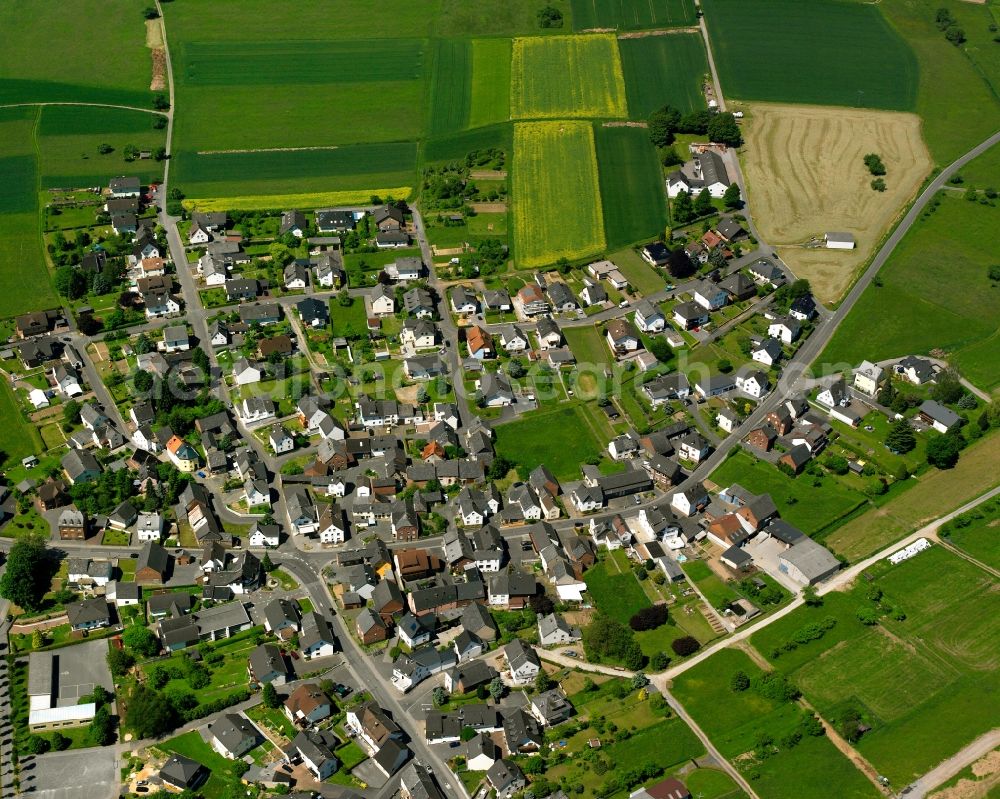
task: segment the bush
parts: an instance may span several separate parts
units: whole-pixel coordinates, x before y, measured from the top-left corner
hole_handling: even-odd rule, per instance
[[[670,660],[669,656],[661,651],[654,653],[650,660],[649,666],[654,671],[663,671],[669,666]]]
[[[639,631],[656,629],[668,621],[668,609],[666,604],[659,604],[641,609],[632,616],[629,621],[629,625],[632,630]]]
[[[690,655],[698,651],[701,645],[693,636],[684,636],[674,640],[670,645],[675,654],[682,657]]]
[[[562,28],[564,21],[562,12],[558,9],[551,6],[545,6],[537,12],[538,23],[541,28]]]
[[[777,701],[793,701],[800,696],[800,692],[785,676],[776,672],[762,673],[751,680],[751,685],[756,692],[762,696]]]
[[[741,670],[737,670],[732,676],[730,682],[730,689],[734,692],[742,692],[746,690],[750,687],[750,680],[747,674]]]

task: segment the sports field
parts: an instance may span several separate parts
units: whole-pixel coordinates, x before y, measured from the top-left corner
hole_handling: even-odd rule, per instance
[[[588,121],[522,123],[515,126],[512,186],[515,256],[520,267],[530,268],[553,263],[561,257],[579,258],[601,251],[605,246],[602,210],[593,129]]]
[[[151,55],[145,46],[145,27],[142,11],[149,4],[140,0],[75,0],[71,3],[54,0],[9,0],[0,5],[0,104],[28,102],[89,102],[133,105],[150,108]]]
[[[510,118],[510,94],[512,43],[510,39],[496,38],[494,39],[476,39],[471,42],[472,54],[471,73],[472,77],[471,96],[468,123],[470,127],[478,127],[506,121]]]
[[[521,419],[496,426],[496,453],[530,469],[544,463],[558,480],[580,479],[580,465],[603,454],[606,430],[599,426],[591,410],[586,406],[577,404],[535,413]],[[573,430],[573,436],[564,435],[567,430]]]
[[[152,152],[165,144],[165,130],[152,128],[156,115],[130,110],[81,106],[49,106],[42,109],[38,133],[41,181],[42,188],[101,186],[106,185],[110,177],[120,174],[135,175],[145,183],[163,177],[163,164],[152,159],[125,161],[124,152],[127,145],[133,145],[141,151]],[[105,155],[97,152],[101,144],[109,144],[114,151]]]
[[[38,173],[32,138],[39,110],[35,108],[0,109],[0,194],[0,319],[29,311],[56,307],[58,303],[50,282],[43,254],[38,203]]]
[[[1000,631],[1000,601],[991,575],[938,546],[894,567],[884,560],[868,572],[875,579],[859,582],[853,591],[828,595],[821,608],[803,607],[754,636],[751,642],[796,684],[826,718],[835,719],[849,704],[859,708],[872,728],[857,744],[859,751],[896,785],[905,785],[989,729],[1000,711],[1000,700],[993,691],[983,689],[983,680],[1000,665],[1000,651],[996,644]],[[865,596],[874,586],[882,590],[886,603],[905,612],[904,621],[883,616],[877,625],[867,628],[856,619],[857,609],[873,605]],[[798,646],[790,653],[774,652],[806,625],[830,618],[837,622],[822,638]]]
[[[644,128],[605,127],[595,123],[595,141],[600,180],[600,191],[604,215],[604,227],[608,248],[615,249],[657,236],[666,226],[666,209],[665,196],[656,153]]]
[[[998,259],[981,244],[992,237],[997,225],[997,209],[966,201],[958,193],[940,192],[940,206],[912,227],[879,273],[882,285],[867,288],[820,357],[819,364],[855,363],[864,358],[877,360],[944,349],[968,379],[988,390],[1000,383],[996,358],[1000,312],[1000,294],[989,281],[988,270]],[[942,281],[939,267],[948,263],[948,279]]]
[[[694,24],[696,20],[693,0],[572,0],[574,30],[606,29],[611,28],[625,30],[685,26]]]
[[[782,105],[754,104],[749,109],[746,125],[744,160],[748,199],[763,238],[777,247],[781,256],[797,275],[810,280],[815,294],[823,301],[836,301],[852,283],[856,273],[932,168],[931,158],[921,138],[921,120],[913,114]],[[826,231],[852,232],[858,244],[851,252],[802,248],[811,238],[821,239]],[[887,167],[886,192],[871,190],[871,176],[862,161],[865,153],[878,153]]]
[[[825,799],[830,796],[830,785],[836,785],[836,796],[854,799],[873,799],[882,795],[826,737],[803,736],[791,747],[784,740],[799,724],[802,712],[794,702],[768,699],[752,689],[734,693],[729,686],[734,673],[741,670],[752,680],[762,672],[747,654],[733,647],[720,651],[679,676],[673,683],[673,693],[725,757],[731,760],[737,759],[745,773],[754,775],[751,783],[759,796],[775,799]],[[764,733],[772,739],[771,754],[763,759],[754,759],[752,752]]]
[[[511,116],[520,119],[557,118],[621,118],[627,115],[625,87],[616,39],[610,35],[519,38],[514,40],[511,73]]]
[[[876,5],[820,0],[806,3],[795,0],[705,0],[702,4],[723,89],[727,95],[740,99],[833,105],[908,111],[915,109],[919,71],[916,58],[906,43],[885,20]]]
[[[684,113],[706,107],[701,85],[708,72],[707,58],[702,37],[696,33],[676,33],[678,34],[619,39],[619,45],[628,101],[629,114],[634,119],[645,119],[655,110],[669,104]]]

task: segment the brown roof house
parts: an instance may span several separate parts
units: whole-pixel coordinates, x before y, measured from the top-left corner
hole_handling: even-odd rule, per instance
[[[137,584],[161,584],[167,581],[170,568],[170,556],[166,549],[158,543],[149,541],[143,547],[136,562],[135,580]]]

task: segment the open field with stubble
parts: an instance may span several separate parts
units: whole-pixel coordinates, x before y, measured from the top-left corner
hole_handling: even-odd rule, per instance
[[[518,119],[560,118],[622,118],[627,116],[625,84],[616,39],[610,35],[517,38],[514,42],[511,75],[511,117]]]
[[[931,158],[921,138],[921,120],[912,114],[756,103],[749,108],[743,157],[749,203],[762,236],[775,247],[797,275],[810,280],[815,294],[823,301],[836,301],[850,285],[857,271],[931,170]],[[806,249],[799,246],[813,238],[821,238],[826,231],[845,231],[854,234],[858,245],[854,251]],[[867,153],[879,153],[887,168],[885,193],[870,188],[871,176],[862,160]]]
[[[523,123],[515,126],[512,182],[515,255],[520,266],[528,268],[552,264],[561,257],[572,259],[599,252],[606,246],[593,129],[591,123],[578,121]]]

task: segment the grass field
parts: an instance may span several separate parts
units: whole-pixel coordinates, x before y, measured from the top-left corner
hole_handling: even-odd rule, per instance
[[[804,737],[792,749],[777,743],[797,725],[801,713],[794,703],[767,699],[751,689],[736,694],[729,687],[731,676],[739,670],[753,678],[762,672],[746,654],[734,647],[721,651],[679,676],[673,683],[673,693],[722,753],[732,761],[752,750],[759,735],[765,732],[774,738],[778,751],[763,760],[740,758],[739,767],[753,776],[754,790],[762,797],[782,799],[820,799],[830,796],[830,786],[835,784],[837,797],[879,797],[879,793],[832,744],[826,737]]]
[[[894,567],[883,561],[869,571],[875,582],[866,581],[849,593],[829,594],[820,608],[801,608],[752,637],[753,644],[793,681],[826,718],[835,718],[849,703],[859,706],[873,728],[856,746],[895,785],[903,786],[990,728],[1000,709],[996,691],[982,690],[983,676],[995,672],[1000,656],[995,645],[1000,625],[996,609],[1000,603],[990,575],[938,546]],[[856,609],[870,603],[864,598],[872,584],[882,589],[887,602],[904,611],[907,619],[899,621],[884,617],[876,627],[864,627],[855,616]],[[831,617],[837,624],[823,636],[775,659],[772,651],[801,627]]]
[[[585,581],[593,603],[602,612],[624,624],[639,610],[652,605],[633,574],[627,557],[621,549],[617,552],[611,553],[598,564],[586,572]]]
[[[596,123],[594,131],[607,247],[614,249],[656,237],[666,226],[666,203],[660,167],[653,147],[645,130],[640,128],[616,127],[604,127]]]
[[[916,58],[904,40],[889,25],[874,5],[828,1],[803,3],[792,0],[759,0],[750,4],[739,0],[705,0],[703,7],[724,92],[738,99],[864,107],[894,110],[914,110],[916,103],[919,70]]]
[[[820,356],[820,364],[856,363],[862,358],[877,360],[939,349],[947,351],[966,377],[987,390],[1000,383],[996,362],[997,320],[1000,316],[1000,294],[988,280],[988,268],[997,258],[980,244],[1000,222],[997,209],[970,202],[952,193],[941,192],[939,208],[913,226],[878,274],[883,285],[868,287]],[[936,264],[949,263],[949,280],[941,280]],[[993,347],[982,344],[992,340]]]
[[[588,407],[579,404],[559,407],[550,411],[541,411],[511,422],[499,425],[495,428],[497,453],[531,470],[544,463],[559,480],[580,479],[580,465],[603,454],[605,432],[599,428]],[[575,431],[571,438],[564,435],[567,430]]]
[[[948,541],[971,556],[994,568],[1000,569],[1000,500],[995,499],[983,504],[943,526],[939,531],[939,536],[948,533]]]
[[[668,104],[684,113],[706,107],[702,89],[702,81],[708,70],[705,48],[700,33],[651,36],[618,40],[630,116],[634,119],[645,119],[653,111]]]
[[[814,292],[822,301],[836,301],[853,281],[856,273],[932,168],[931,159],[921,138],[921,120],[915,115],[886,112],[756,104],[750,107],[743,158],[748,198],[763,237],[778,248],[779,253],[797,275],[810,280]],[[798,246],[831,230],[850,232],[856,237],[857,248],[847,252],[805,248]],[[865,153],[879,153],[887,169],[885,193],[870,189],[871,176],[862,161]]]
[[[474,150],[498,147],[511,154],[513,146],[513,124],[495,124],[470,130],[428,138],[422,145],[421,156],[423,162],[445,162],[464,159],[467,154]]]
[[[613,261],[628,280],[633,289],[645,295],[650,295],[663,289],[666,283],[664,277],[655,270],[632,249],[625,249],[610,255],[609,259]]]
[[[152,128],[155,115],[130,110],[79,106],[50,106],[42,109],[38,130],[41,182],[42,188],[104,186],[113,175],[124,174],[137,176],[145,183],[162,179],[164,165],[152,159],[127,162],[123,154],[124,147],[131,144],[141,151],[154,151],[165,144],[165,131]],[[97,146],[107,143],[115,150],[104,155],[98,153]]]
[[[579,364],[590,364],[602,368],[608,364],[609,350],[605,339],[597,328],[593,326],[564,327],[563,333],[576,359]]]
[[[58,303],[47,273],[42,247],[38,202],[38,180],[36,156],[33,142],[38,110],[33,108],[0,109],[0,175],[4,176],[0,184],[0,319],[29,311],[56,307]]]
[[[431,134],[444,133],[465,128],[469,120],[472,92],[473,46],[467,39],[439,39],[435,45],[435,58],[431,90],[431,103],[429,130]]]
[[[13,0],[0,5],[0,104],[31,102],[89,102],[122,104],[149,107],[151,95],[148,89],[152,75],[150,51],[145,48],[145,27],[142,12],[147,4],[139,0],[78,0],[70,4],[51,0]]]
[[[520,267],[527,268],[551,264],[561,257],[579,258],[604,250],[605,241],[593,129],[589,122],[522,123],[515,126],[513,169],[513,208],[515,256]]]
[[[24,457],[42,452],[42,444],[37,428],[27,422],[22,415],[8,383],[4,381],[0,391],[0,422],[5,430],[1,450],[3,463],[19,463]]]
[[[814,535],[863,504],[866,500],[860,492],[832,476],[823,477],[823,487],[816,489],[812,484],[812,479],[807,477],[791,478],[779,471],[772,465],[762,461],[755,464],[752,457],[748,453],[741,451],[725,460],[711,475],[711,480],[721,487],[726,487],[734,483],[738,483],[754,493],[769,493],[779,508],[784,519],[799,528],[808,535]]]
[[[173,185],[181,186],[189,197],[202,198],[269,195],[285,195],[293,185],[297,193],[328,194],[332,192],[352,192],[363,197],[366,204],[371,194],[385,195],[390,187],[411,187],[415,180],[417,145],[411,142],[395,142],[352,145],[318,150],[202,154],[186,151],[178,152],[173,160],[171,176]]]
[[[923,134],[936,163],[942,165],[950,162],[995,131],[1000,105],[995,90],[988,85],[982,74],[968,57],[966,48],[957,48],[948,42],[934,23],[936,9],[945,5],[957,16],[967,4],[963,2],[928,0],[883,0],[878,6],[892,26],[902,35],[913,50],[919,63],[919,76],[916,111],[924,120]],[[951,122],[959,114],[963,123],[957,126]]]
[[[964,180],[963,185],[981,189],[1000,185],[1000,146],[994,146],[962,168],[960,172]]]
[[[613,28],[625,30],[693,25],[695,21],[695,10],[693,0],[662,0],[656,3],[649,0],[572,0],[574,29],[579,31],[600,28]]]
[[[511,116],[518,119],[593,117],[598,118],[621,118],[627,116],[625,85],[616,39],[610,35],[571,36],[520,38],[514,40],[511,73]]]
[[[1000,482],[1000,435],[994,434],[964,449],[954,469],[942,471],[932,469],[917,478],[919,485],[890,500],[878,509],[851,520],[825,537],[824,544],[852,561],[856,561],[881,549],[902,538],[909,533],[979,496]]]
[[[564,28],[541,29],[538,24],[537,13],[540,7],[535,0],[481,0],[471,3],[466,0],[440,0],[440,14],[434,25],[434,34],[441,36],[478,36],[545,35],[549,33],[557,34],[570,26],[570,0],[549,0],[548,4],[562,12],[564,19]]]
[[[479,127],[507,121],[510,116],[510,95],[512,43],[509,39],[496,38],[492,39],[476,39],[471,42],[472,54],[472,75],[471,96],[468,120],[469,127]]]
[[[208,780],[199,788],[199,792],[207,799],[219,799],[227,789],[227,781],[231,779],[232,771],[232,761],[219,754],[203,740],[198,730],[193,730],[162,742],[157,747],[165,752],[178,754],[189,758],[205,766],[210,772]]]

